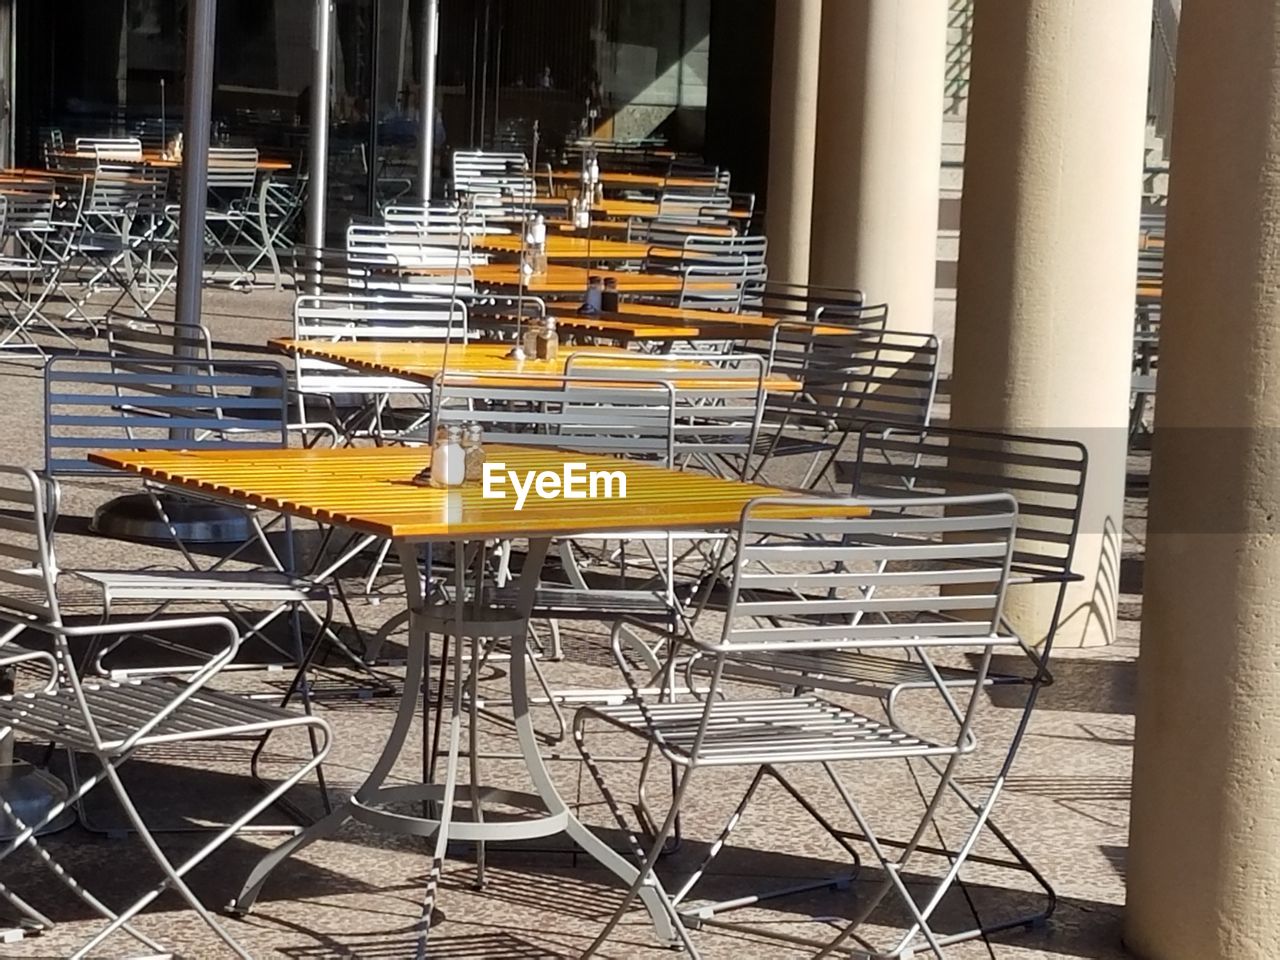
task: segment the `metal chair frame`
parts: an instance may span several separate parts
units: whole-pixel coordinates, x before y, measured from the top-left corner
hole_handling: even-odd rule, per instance
[[[753,476],[759,479],[769,465],[784,457],[807,456],[811,459],[800,486],[810,490],[824,481],[849,437],[870,422],[900,424],[907,427],[922,427],[929,423],[936,394],[940,348],[936,336],[855,325],[833,334],[827,328],[841,326],[824,317],[822,331],[810,321],[783,321],[775,324],[768,349],[770,371],[788,374],[803,382],[802,390],[792,393],[776,393],[769,396],[764,418],[765,434]]]
[[[871,949],[856,931],[891,891],[913,918],[906,942],[918,936],[941,958],[941,943],[928,922],[970,850],[960,850],[940,884],[923,905],[909,892],[902,875],[934,820],[961,758],[979,748],[973,729],[981,688],[996,648],[1017,643],[1000,625],[1018,514],[1013,497],[998,495],[872,501],[834,498],[760,498],[747,506],[735,536],[730,595],[719,639],[705,642],[691,633],[667,635],[667,660],[652,678],[637,677],[621,646],[622,621],[612,630],[612,649],[633,696],[624,705],[580,707],[574,722],[574,738],[587,767],[641,864],[641,873],[584,957],[599,951],[643,887],[656,888],[690,955],[699,955],[686,929],[708,921],[722,906],[680,909],[740,821],[763,774],[785,781],[780,768],[793,763],[821,763],[886,876],[837,938],[820,946],[824,957],[851,938]],[[881,653],[908,650],[932,668],[933,691],[954,724],[954,737],[917,733],[890,714],[885,721],[815,695],[743,698],[724,688],[742,657]],[[942,766],[940,781],[913,836],[896,857],[879,839],[834,765],[846,762],[930,757]],[[594,720],[642,739],[653,759],[661,758],[680,772],[666,813],[647,850],[641,846],[585,742],[586,725]],[[757,776],[692,876],[671,894],[653,871],[674,826],[695,770],[701,767],[755,766]],[[964,701],[932,665],[939,651],[969,650],[978,658],[977,680]],[[676,677],[707,676],[706,692],[692,698],[674,693]],[[782,688],[794,687],[795,676],[782,669],[769,679]],[[830,825],[793,787],[791,792],[829,833]],[[777,519],[771,508],[791,507],[789,519]],[[657,698],[644,691],[655,684],[664,690]],[[796,517],[801,505],[813,510]]]
[[[46,489],[52,482],[24,468],[0,467],[5,482],[0,497],[7,507],[5,565],[0,571],[0,621],[52,637],[58,669],[58,684],[45,690],[0,697],[0,727],[60,743],[69,750],[92,754],[100,769],[75,784],[67,801],[53,805],[39,822],[25,824],[0,796],[0,808],[21,829],[0,847],[0,862],[22,846],[29,847],[62,883],[108,923],[71,957],[85,958],[121,929],[151,950],[163,954],[163,946],[129,922],[168,889],[174,889],[238,957],[251,958],[186,884],[186,875],[261,813],[286,794],[325,759],[332,739],[328,725],[320,718],[293,714],[257,701],[210,690],[209,685],[234,657],[242,638],[232,623],[222,617],[187,617],[146,625],[149,630],[180,631],[214,627],[224,635],[227,643],[189,676],[120,682],[83,679],[70,641],[109,639],[139,629],[139,624],[119,623],[73,626],[64,621],[57,597],[57,567],[51,546]],[[141,749],[154,745],[170,745],[241,736],[265,739],[275,731],[303,727],[312,738],[314,755],[178,865],[163,852],[119,776],[119,767]],[[162,872],[163,879],[122,911],[111,910],[59,863],[36,838],[37,833],[104,781],[109,784],[135,831]],[[0,884],[0,894],[42,927],[50,923]]]

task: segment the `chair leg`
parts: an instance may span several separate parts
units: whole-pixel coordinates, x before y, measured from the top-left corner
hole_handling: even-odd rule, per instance
[[[934,821],[938,805],[947,784],[940,782],[913,836],[896,859],[892,859],[871,828],[860,808],[831,764],[825,762],[823,766],[887,877],[875,894],[871,896],[844,930],[815,956],[814,960],[829,956],[854,935],[859,926],[866,920],[890,891],[896,892],[903,905],[911,914],[915,927],[910,936],[918,931],[937,958],[945,960],[942,945],[928,924],[928,919],[936,905],[936,898],[924,911],[920,908],[902,878],[902,873],[910,859],[917,850],[924,833]],[[945,780],[949,781],[958,757],[952,756],[948,764]]]

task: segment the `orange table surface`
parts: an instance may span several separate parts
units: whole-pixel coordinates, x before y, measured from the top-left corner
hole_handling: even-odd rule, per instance
[[[498,385],[519,385],[522,378],[552,378],[564,376],[569,358],[577,355],[576,375],[607,376],[609,371],[626,370],[633,380],[640,371],[648,380],[664,380],[701,389],[739,389],[756,383],[755,376],[726,376],[709,380],[703,377],[680,379],[681,371],[707,370],[708,365],[696,359],[665,360],[621,348],[605,346],[585,348],[562,347],[554,361],[510,358],[511,344],[492,342],[452,343],[447,348],[443,342],[361,341],[334,341],[277,339],[269,342],[273,349],[387,376],[431,384],[442,375]],[[770,392],[796,392],[800,383],[782,374],[765,374],[764,385]]]
[[[583,317],[575,312],[581,304],[566,302],[548,310],[559,322],[570,325],[580,320],[600,320],[629,322],[639,328],[649,325],[666,329],[675,329],[689,335],[701,334],[726,338],[733,330],[757,334],[771,332],[779,323],[787,323],[799,329],[805,322],[802,318],[791,316],[779,316],[688,308],[657,304],[626,302],[619,304],[618,311],[594,317]],[[814,328],[817,335],[828,336],[849,335],[852,331],[847,326],[821,325]]]
[[[185,161],[164,158],[160,153],[152,151],[144,151],[141,162],[146,165],[169,168],[181,168]],[[292,169],[292,164],[287,161],[260,157],[256,167],[260,171],[280,172]],[[52,152],[52,156],[67,160],[94,161],[98,159],[96,153],[85,153],[69,150]],[[118,160],[107,158],[104,162],[125,164],[139,162],[135,160]]]
[[[659,202],[606,199],[601,203],[596,203],[593,207],[594,212],[608,217],[621,218],[656,219],[660,216],[661,211]],[[715,211],[717,216],[726,216],[736,219],[749,219],[752,213],[744,208],[735,208],[728,211]]]
[[[665,188],[677,189],[682,188],[696,189],[710,187],[715,183],[711,177],[667,177],[662,175],[620,171],[601,171],[600,178],[603,185],[609,187],[659,190]],[[557,170],[552,173],[552,178],[556,181],[576,184],[581,182],[582,170]]]
[[[413,477],[430,464],[430,448],[380,447],[369,448],[115,452],[89,454],[90,461],[173,486],[401,541],[558,537],[641,530],[731,528],[737,524],[746,505],[756,498],[788,495],[776,488],[721,479],[585,453],[486,445],[487,458],[523,475],[530,470],[562,470],[565,462],[583,463],[587,470],[624,471],[628,496],[578,500],[529,498],[518,512],[513,498],[485,499],[479,481],[448,490],[415,485]],[[810,500],[807,504],[768,506],[768,515],[787,517],[812,516],[816,509]],[[861,516],[868,512],[861,507],[831,506],[832,515]]]
[[[589,277],[612,278],[617,280],[619,292],[635,294],[677,294],[683,289],[683,278],[677,274],[632,272],[592,269],[564,264],[550,264],[546,273],[523,278],[517,263],[493,263],[479,265],[471,269],[477,285],[482,287],[513,288],[523,285],[531,294],[580,294],[585,291]],[[689,289],[705,292],[733,289],[731,283],[715,280],[690,282]],[[451,272],[446,268],[406,266],[398,269],[415,275],[447,277]]]
[[[548,260],[623,261],[644,260],[650,249],[649,244],[598,238],[591,238],[550,233],[547,237]],[[519,235],[478,236],[474,241],[474,247],[481,251],[514,255],[519,253],[525,245]]]

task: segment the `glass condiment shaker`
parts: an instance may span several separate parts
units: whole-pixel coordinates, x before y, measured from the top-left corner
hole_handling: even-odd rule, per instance
[[[456,425],[441,425],[436,432],[431,465],[431,486],[442,488],[461,486],[465,479],[465,453],[462,446],[462,429]]]
[[[464,476],[466,481],[473,481],[482,480],[486,455],[483,445],[483,429],[480,424],[472,422],[466,426],[462,442],[465,464]]]
[[[557,358],[559,342],[559,338],[554,317],[549,317],[545,319],[542,329],[539,332],[536,342],[536,358],[544,361],[553,361]]]
[[[533,359],[537,357],[537,343],[542,330],[543,323],[541,319],[534,318],[527,322],[523,331],[521,342],[526,358]]]
[[[543,214],[538,214],[533,222],[530,233],[532,256],[532,273],[541,277],[547,273],[548,265],[547,242],[547,228]]]
[[[618,312],[620,305],[620,297],[617,277],[608,277],[604,279],[601,301],[601,308],[603,312],[614,313]]]

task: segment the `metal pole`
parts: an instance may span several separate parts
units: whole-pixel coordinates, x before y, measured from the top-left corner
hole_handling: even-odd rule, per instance
[[[420,148],[419,171],[421,200],[424,205],[430,203],[434,153],[436,71],[437,61],[439,0],[423,0],[423,23],[421,48],[420,119],[419,144]]]
[[[188,7],[186,70],[186,100],[183,143],[183,171],[179,231],[178,272],[175,313],[177,324],[196,330],[200,327],[204,266],[204,236],[207,202],[207,182],[212,102],[217,0],[192,0]],[[196,356],[198,338],[192,335],[177,337],[176,353],[180,356]]]
[[[380,57],[381,47],[381,0],[371,0],[369,63],[369,119],[367,149],[367,190],[368,194],[367,213],[371,218],[375,215],[377,207],[377,190],[378,162],[377,158],[379,126],[378,118]]]
[[[325,221],[327,205],[327,163],[328,155],[330,62],[332,19],[333,11],[331,0],[317,0],[314,34],[314,64],[312,88],[309,170],[309,189],[307,213],[307,244],[310,250],[318,253],[325,246]]]

